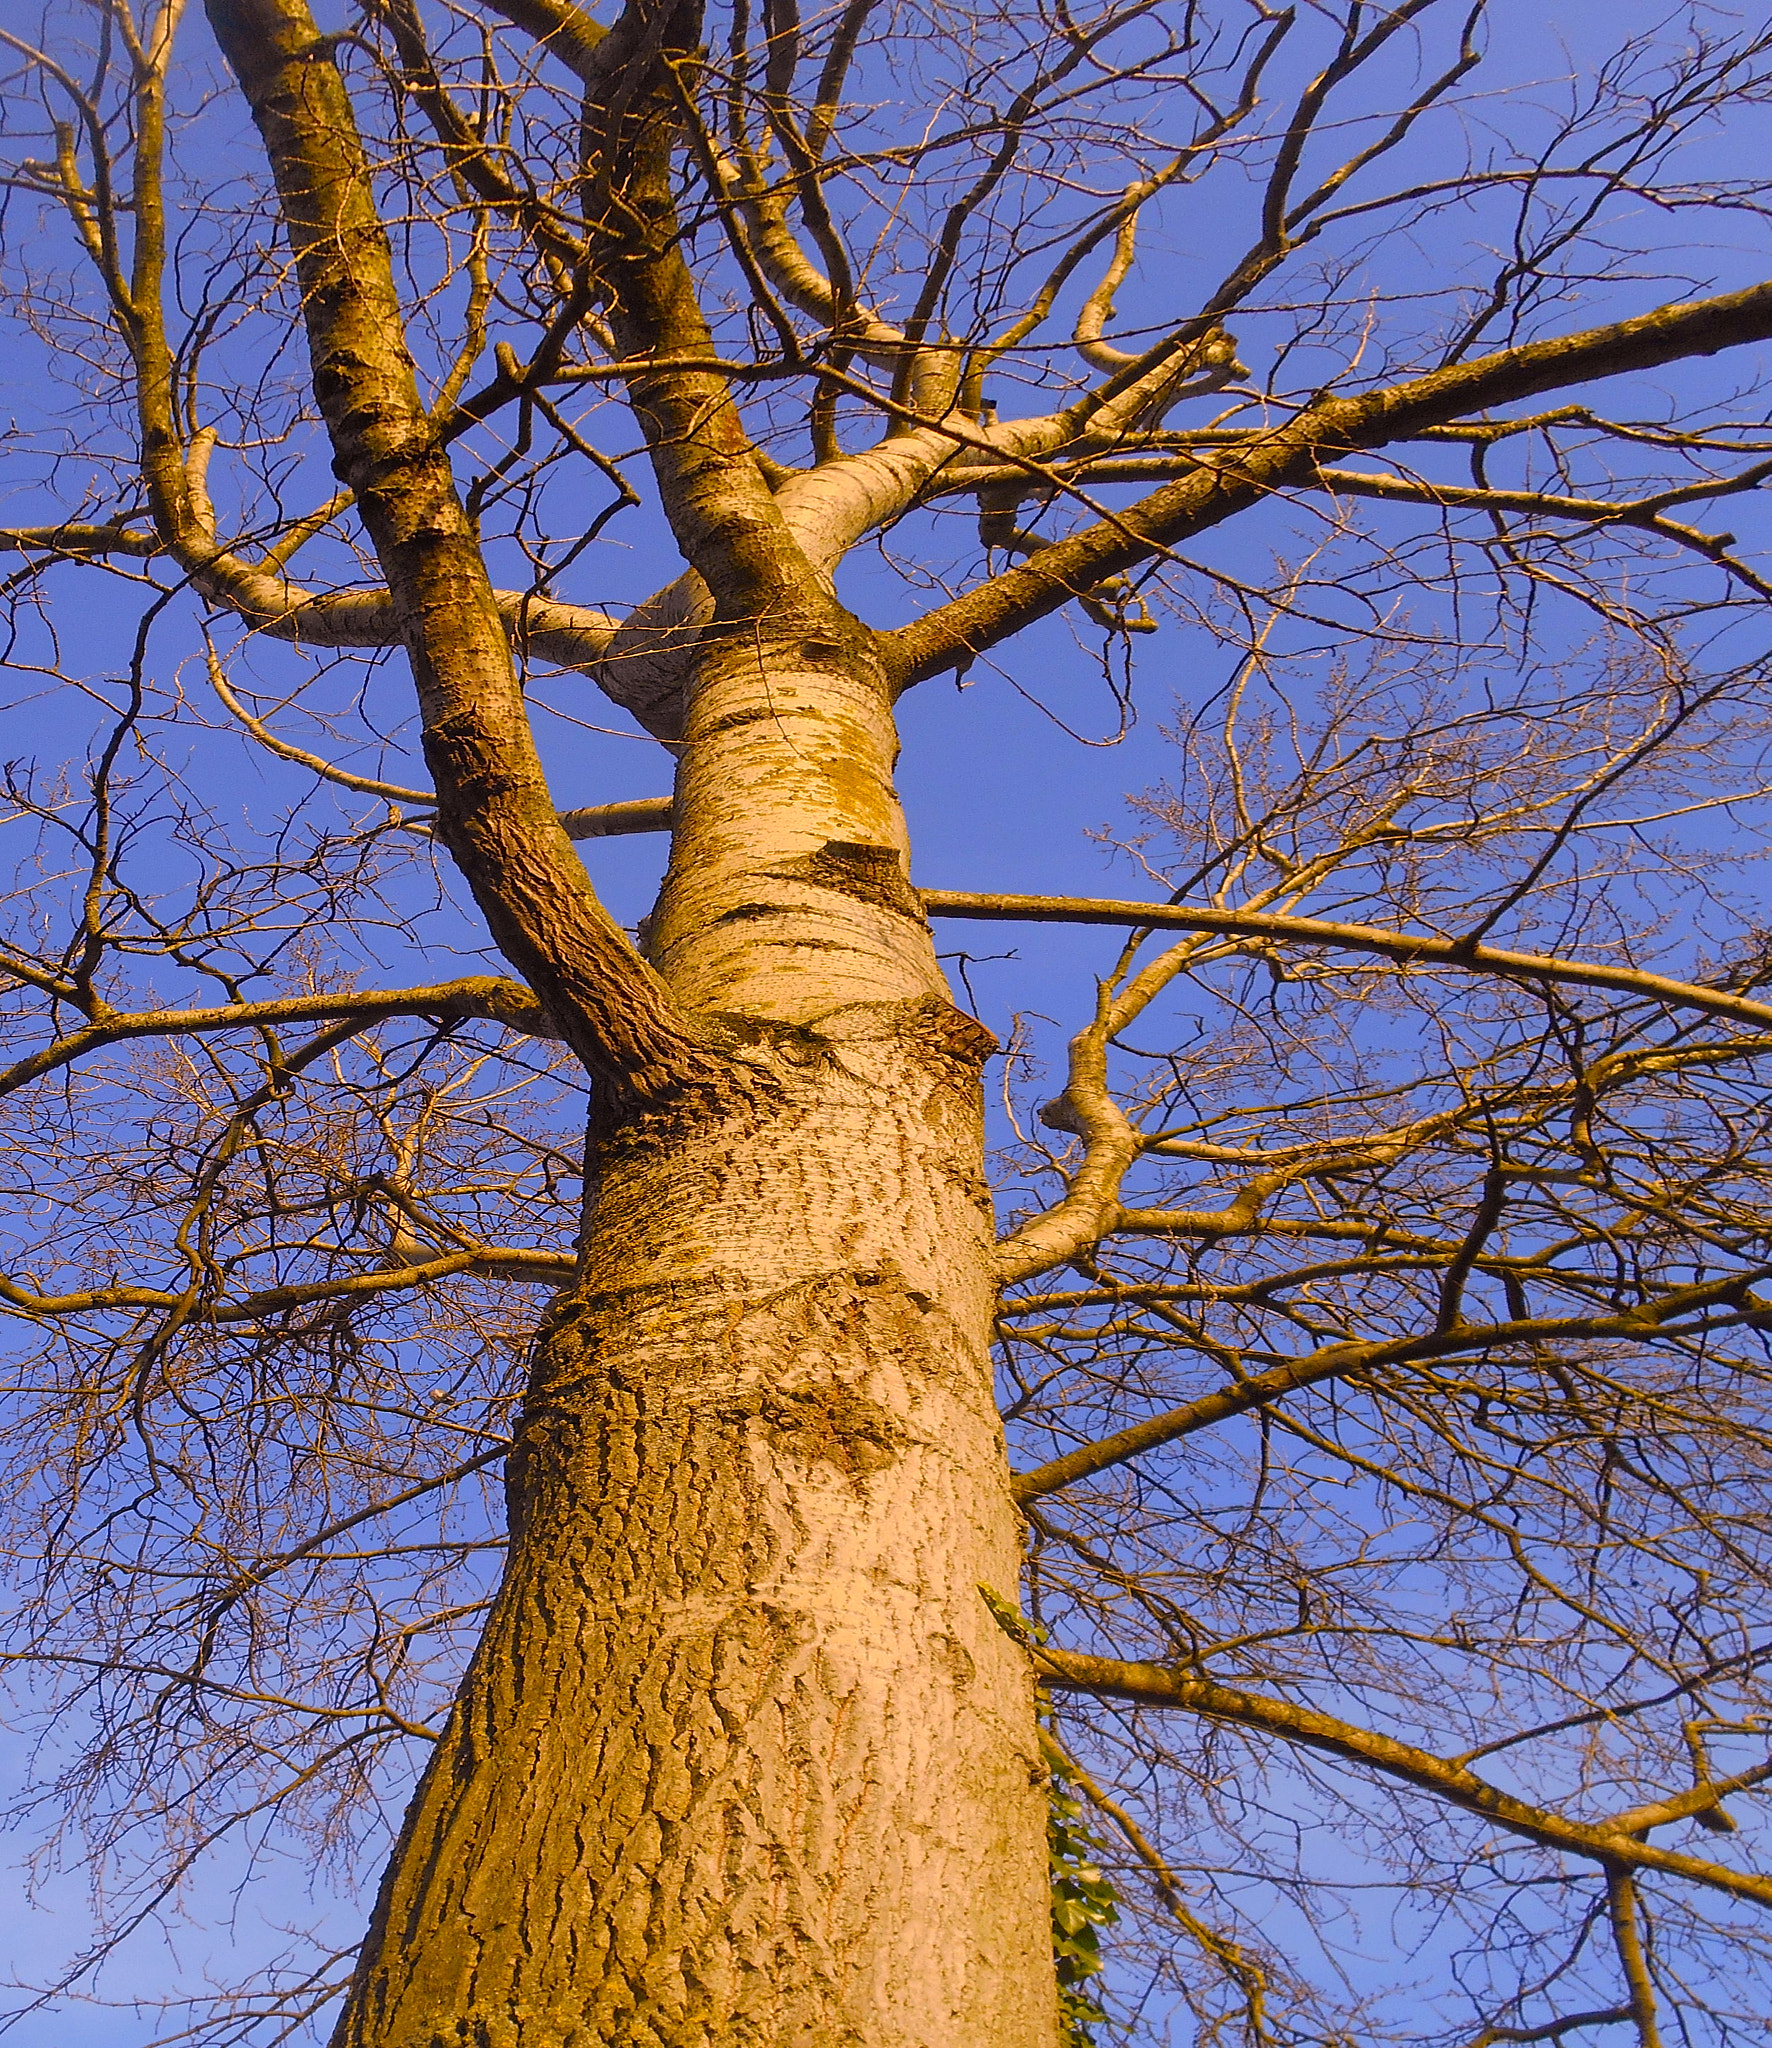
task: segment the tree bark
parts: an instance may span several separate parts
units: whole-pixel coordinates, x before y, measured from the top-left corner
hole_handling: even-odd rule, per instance
[[[978,1588],[1016,1586],[1019,1536],[989,1368],[995,1277],[978,1074],[990,1036],[953,1007],[908,876],[888,684],[870,636],[815,581],[770,616],[704,627],[679,762],[672,864],[646,943],[664,987],[706,1041],[729,1047],[732,1085],[634,1099],[608,1093],[592,1136],[584,1266],[542,1331],[510,1473],[511,1554],[486,1637],[402,1834],[338,2039],[339,2048],[662,2048],[784,2042],[868,2048],[1050,2048],[1057,2022],[1046,1896],[1043,1783],[1027,1661],[995,1624]]]
[[[978,1587],[1014,1588],[1020,1548],[989,1364],[995,1289],[979,1076],[989,1034],[952,1007],[905,872],[887,685],[867,636],[817,590],[773,629],[710,633],[691,700],[678,781],[679,830],[648,946],[672,995],[742,1052],[743,1084],[717,1096],[693,1087],[594,1130],[584,1266],[542,1331],[510,1475],[512,1553],[488,1630],[391,1865],[337,2048],[571,2048],[800,2043],[865,2048],[1051,2048],[1057,2021],[1046,1895],[1044,1797],[1027,1660],[994,1623]]]
[[[1056,2026],[1044,1880],[1044,1805],[1026,1660],[992,1621],[977,1586],[1014,1587],[1019,1553],[989,1372],[990,1228],[980,1164],[979,1031],[943,1003],[851,1006],[831,1027],[792,1034],[780,1090],[721,1117],[659,1110],[605,1142],[585,1268],[543,1330],[510,1478],[512,1555],[485,1639],[409,1818],[385,1884],[338,2048],[592,2048],[592,2044],[790,2043],[1048,2048]]]

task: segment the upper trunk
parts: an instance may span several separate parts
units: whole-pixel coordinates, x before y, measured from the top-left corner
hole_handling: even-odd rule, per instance
[[[909,885],[908,840],[891,777],[897,742],[885,680],[866,630],[817,592],[795,617],[723,635],[702,652],[677,778],[677,831],[669,874],[649,929],[647,949],[684,1005],[801,1025],[848,1004],[947,996],[921,906]]]

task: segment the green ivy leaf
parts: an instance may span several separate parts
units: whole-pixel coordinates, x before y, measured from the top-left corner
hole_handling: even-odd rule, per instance
[[[1043,1743],[1049,1766],[1048,1829],[1054,1963],[1059,1985],[1062,2048],[1095,2048],[1093,2029],[1108,2022],[1106,2008],[1082,1986],[1104,1970],[1098,1929],[1118,1923],[1119,1892],[1094,1859],[1101,1847],[1083,1822],[1083,1803],[1070,1792],[1062,1767],[1063,1753],[1055,1743]],[[998,1597],[981,1588],[1000,1623],[1010,1633],[1009,1622],[997,1611]],[[1013,1618],[1023,1631],[1032,1628],[1017,1613]]]

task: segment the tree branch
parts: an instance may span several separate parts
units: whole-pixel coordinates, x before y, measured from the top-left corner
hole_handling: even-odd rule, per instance
[[[1029,1643],[1030,1655],[1047,1686],[1148,1706],[1175,1708],[1266,1733],[1374,1770],[1549,1849],[1611,1868],[1654,1870],[1764,1907],[1772,1907],[1772,1879],[1658,1847],[1620,1830],[1616,1822],[1588,1823],[1571,1820],[1512,1796],[1441,1757],[1293,1702],[1251,1693],[1161,1665],[1106,1659]]]
[[[335,1019],[356,1020],[363,1026],[398,1015],[492,1021],[542,1038],[560,1038],[560,1030],[529,989],[513,981],[485,975],[427,987],[389,992],[338,992],[193,1009],[122,1013],[103,1010],[87,1028],[59,1039],[0,1072],[0,1096],[107,1046],[145,1037],[169,1037]]]
[[[645,1100],[689,1083],[720,1085],[733,1070],[693,1029],[598,901],[554,814],[515,673],[506,629],[471,526],[456,495],[446,452],[420,401],[387,244],[348,97],[331,51],[303,0],[210,0],[209,17],[266,145],[300,279],[315,391],[326,419],[340,479],[351,488],[387,580],[417,685],[426,754],[439,796],[438,831],[463,871],[500,947],[537,990],[580,1059],[616,1103]]]
[[[123,1285],[79,1290],[59,1297],[43,1295],[0,1276],[0,1303],[32,1318],[51,1318],[125,1310],[166,1309],[194,1322],[233,1326],[323,1301],[353,1299],[397,1289],[413,1288],[476,1272],[506,1272],[519,1279],[543,1279],[558,1285],[570,1278],[577,1264],[574,1254],[530,1248],[474,1246],[404,1267],[264,1290],[231,1303],[210,1304],[193,1313],[190,1293]]]
[[[1199,469],[1107,520],[1101,520],[910,624],[879,636],[897,687],[902,688],[964,662],[1059,608],[1077,594],[1235,516],[1280,489],[1308,481],[1325,457],[1383,446],[1469,414],[1589,381],[1638,371],[1772,337],[1772,282],[1694,303],[1669,305],[1630,320],[1518,347],[1358,396],[1321,398],[1284,424],[1224,452],[1204,455]]]
[[[1749,1275],[1673,1291],[1652,1304],[1611,1316],[1518,1319],[1500,1324],[1469,1324],[1380,1343],[1337,1343],[1245,1379],[1066,1454],[1013,1479],[1013,1493],[1019,1502],[1033,1501],[1152,1450],[1315,1385],[1388,1365],[1419,1362],[1511,1346],[1652,1336],[1674,1317],[1737,1301],[1755,1276]],[[1684,1811],[1695,1811],[1706,1802],[1702,1797]],[[1701,1329],[1716,1327],[1714,1319],[1697,1326]],[[1679,1817],[1671,1812],[1654,1819]]]
[[[1610,989],[1647,1000],[1759,1026],[1772,1028],[1772,1004],[1636,969],[1520,952],[1457,940],[1390,932],[1378,927],[1274,914],[1096,899],[1078,899],[923,890],[919,892],[928,916],[996,921],[1077,923],[1144,929],[1175,929],[1325,947],[1379,955],[1405,966],[1436,966],[1509,978]]]
[[[1632,1873],[1613,1861],[1606,1866],[1607,1903],[1614,1945],[1629,1991],[1631,2016],[1635,2024],[1640,2048],[1662,2048],[1654,1991],[1639,1933],[1635,1883]]]

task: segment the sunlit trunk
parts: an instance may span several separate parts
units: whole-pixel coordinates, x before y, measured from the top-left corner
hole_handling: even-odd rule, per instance
[[[978,1586],[1014,1587],[1018,1560],[985,1349],[990,1303],[973,1049],[952,1013],[910,1005],[851,1020],[851,1035],[807,1047],[804,1079],[780,1106],[710,1125],[667,1120],[612,1147],[583,1285],[563,1299],[542,1341],[511,1479],[513,1549],[508,1576],[468,1685],[409,1821],[372,1935],[372,1959],[341,2037],[352,2043],[540,2048],[595,2043],[1046,2044],[1054,2022],[1041,1867],[1043,1814],[1026,1663],[991,1620]]]
[[[771,671],[767,718],[734,715],[752,682],[710,666],[681,779],[678,869],[655,921],[653,951],[675,986],[754,1050],[756,1086],[720,1105],[687,1095],[602,1138],[585,1270],[543,1332],[511,1472],[513,1552],[483,1646],[403,1833],[339,2040],[356,2048],[592,2048],[592,2044],[857,2044],[857,2048],[1050,2048],[1057,2027],[1045,1884],[1044,1804],[1027,1660],[994,1623],[979,1586],[1014,1590],[1019,1546],[990,1374],[991,1222],[982,1168],[980,1066],[987,1036],[940,994],[927,934],[908,899],[889,780],[891,725],[874,679]],[[789,840],[762,846],[756,821],[792,811]]]

